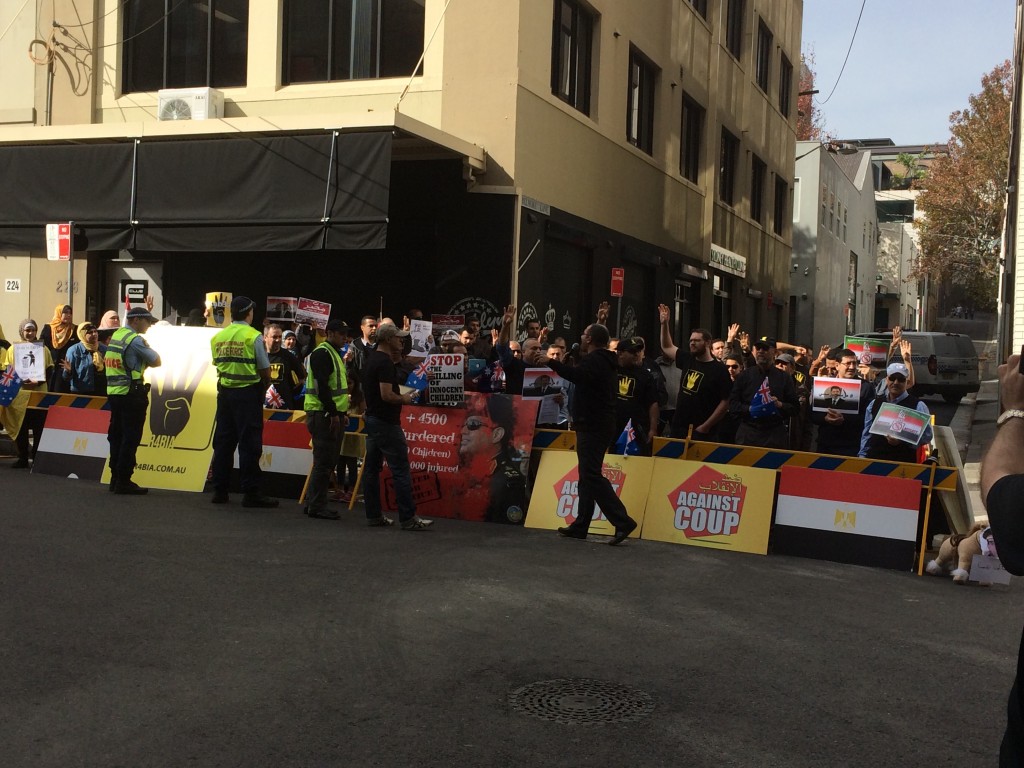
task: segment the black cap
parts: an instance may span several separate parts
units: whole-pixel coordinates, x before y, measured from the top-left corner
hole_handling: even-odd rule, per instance
[[[235,296],[232,300],[230,307],[231,314],[239,314],[246,313],[254,307],[254,303],[250,298],[243,296]]]
[[[753,342],[752,346],[756,348],[775,348],[777,344],[775,339],[770,337],[763,337]]]
[[[645,343],[643,337],[631,337],[620,339],[617,346],[617,351],[620,351],[634,354],[644,350],[645,348]]]
[[[343,333],[347,331],[348,325],[343,320],[337,319],[332,319],[327,322],[325,331],[330,332],[336,332]]]

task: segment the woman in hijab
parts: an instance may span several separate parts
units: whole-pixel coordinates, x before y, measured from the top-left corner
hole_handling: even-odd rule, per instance
[[[98,327],[89,321],[80,325],[77,332],[80,342],[69,349],[65,358],[61,364],[63,381],[70,385],[71,393],[96,396],[106,396],[106,382],[104,360],[106,345],[99,342]]]
[[[78,342],[77,328],[72,322],[72,307],[68,305],[56,305],[54,316],[50,323],[42,328],[39,337],[51,354],[56,373],[50,379],[50,389],[57,392],[66,391],[62,376],[62,363],[69,348]]]
[[[50,351],[44,346],[40,346],[45,358],[45,375],[42,381],[23,380],[19,391],[10,406],[0,407],[0,419],[10,437],[14,440],[18,456],[11,468],[28,468],[30,456],[34,457],[45,421],[46,410],[27,407],[31,391],[47,391],[47,379],[51,377],[54,368]],[[37,343],[37,325],[34,320],[26,319],[19,324],[20,341],[32,344]],[[14,344],[3,353],[2,362],[3,369],[14,364],[19,344]],[[33,447],[30,455],[28,443],[29,429],[33,434]]]

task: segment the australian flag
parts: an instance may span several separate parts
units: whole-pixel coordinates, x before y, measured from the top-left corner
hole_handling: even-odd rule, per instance
[[[9,406],[18,394],[20,390],[22,381],[12,365],[7,367],[5,371],[0,375],[0,406]]]
[[[428,387],[428,366],[425,359],[414,370],[410,372],[406,382],[406,386],[410,387],[422,392]]]
[[[637,439],[637,435],[630,419],[625,426],[622,432],[616,441],[614,453],[618,455],[638,455],[640,451],[639,443]]]
[[[771,417],[778,414],[778,410],[772,398],[768,377],[765,377],[762,383],[754,395],[751,402],[750,411],[751,417],[755,419]]]

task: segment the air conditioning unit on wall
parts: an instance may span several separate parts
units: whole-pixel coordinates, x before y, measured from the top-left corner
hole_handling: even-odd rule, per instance
[[[206,87],[173,89],[165,89],[158,91],[158,120],[200,120],[220,118],[224,116],[224,100],[223,93],[217,89]]]

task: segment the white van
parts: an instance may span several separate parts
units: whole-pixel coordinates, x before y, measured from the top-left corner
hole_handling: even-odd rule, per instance
[[[914,395],[939,394],[949,403],[958,403],[965,394],[978,391],[980,387],[979,362],[973,341],[965,334],[929,332],[909,332],[903,332],[903,338],[911,343],[915,378],[916,382],[913,391]],[[855,337],[882,339],[891,344],[892,333],[859,333]]]

